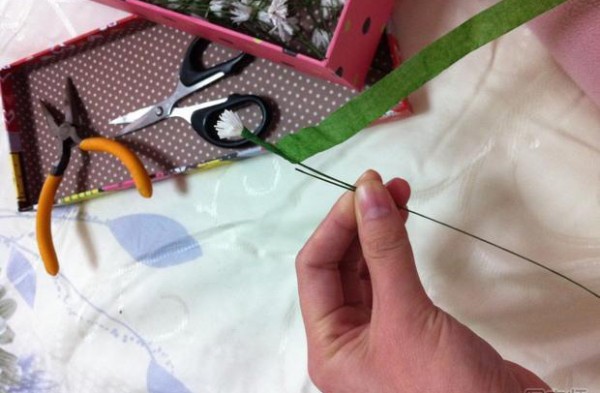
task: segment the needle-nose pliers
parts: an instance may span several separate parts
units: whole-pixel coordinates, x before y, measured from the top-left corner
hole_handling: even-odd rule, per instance
[[[64,104],[64,121],[60,124],[56,122],[50,106],[42,100],[41,107],[50,129],[59,138],[59,159],[52,167],[44,182],[38,202],[36,220],[36,235],[40,254],[47,272],[53,276],[59,273],[59,265],[51,234],[51,215],[56,193],[61,183],[63,175],[68,167],[71,155],[71,149],[75,146],[84,151],[108,153],[118,158],[128,170],[140,194],[148,199],[152,194],[152,186],[150,178],[142,163],[138,157],[126,147],[120,143],[103,137],[96,137],[82,138],[79,133],[81,127],[81,110],[76,101],[78,97],[72,80],[68,78],[66,84],[66,100]]]

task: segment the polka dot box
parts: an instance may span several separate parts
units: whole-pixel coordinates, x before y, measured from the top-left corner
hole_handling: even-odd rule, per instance
[[[176,84],[183,55],[193,38],[190,34],[136,17],[130,17],[3,68],[0,72],[0,83],[20,211],[35,208],[46,175],[58,157],[58,143],[41,112],[39,101],[43,100],[58,109],[63,107],[65,79],[72,76],[85,111],[86,136],[98,135],[113,138],[120,132],[121,126],[108,125],[110,120],[128,112],[156,103],[167,97]],[[316,123],[357,94],[356,90],[304,74],[292,68],[257,58],[240,72],[206,88],[181,101],[178,106],[187,106],[226,97],[234,93],[259,95],[268,101],[275,113],[266,137],[273,142],[298,129]],[[256,147],[242,150],[223,149],[210,144],[203,139],[183,119],[171,118],[120,139],[140,157],[154,181],[207,169],[260,154],[262,150]],[[69,204],[131,187],[132,183],[125,168],[114,157],[104,154],[88,154],[75,149],[57,196],[56,204]],[[384,38],[368,77],[371,84],[391,70],[397,54]],[[213,43],[203,55],[202,62],[208,67],[233,57],[238,51]],[[403,101],[385,119],[397,119],[409,113],[409,105]]]
[[[362,90],[382,33],[391,17],[394,0],[346,0],[325,59],[319,60],[289,50],[282,47],[212,23],[196,17],[192,17],[139,0],[93,0],[101,3],[139,15],[154,22],[183,30],[191,34],[204,37],[214,42],[222,43],[253,55],[295,68],[304,73]]]

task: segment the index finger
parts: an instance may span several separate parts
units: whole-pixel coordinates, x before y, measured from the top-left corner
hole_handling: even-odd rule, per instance
[[[307,330],[316,323],[344,305],[344,296],[342,282],[339,269],[339,264],[357,235],[357,225],[354,207],[354,194],[348,191],[339,199],[330,212],[311,237],[298,255],[296,263],[300,301],[303,316],[307,326]]]

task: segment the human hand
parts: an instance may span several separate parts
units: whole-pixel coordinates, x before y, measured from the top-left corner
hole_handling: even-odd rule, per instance
[[[410,243],[405,227],[407,212],[398,208],[406,205],[410,195],[409,184],[397,178],[384,185],[376,172],[369,171],[358,180],[356,194],[349,192],[341,197],[298,255],[296,262],[301,307],[308,341],[308,366],[311,379],[324,393],[450,392],[523,393],[528,389],[549,390],[548,386],[533,373],[502,358],[487,342],[432,303],[423,288],[417,273]]]

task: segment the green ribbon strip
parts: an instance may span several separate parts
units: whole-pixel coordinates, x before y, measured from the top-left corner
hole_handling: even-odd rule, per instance
[[[502,0],[497,4],[478,14],[425,48],[363,93],[350,101],[317,125],[305,128],[283,138],[275,145],[264,141],[245,130],[242,136],[295,164],[345,141],[367,127],[386,113],[392,107],[465,56],[490,42],[542,14],[563,3],[568,0]]]

